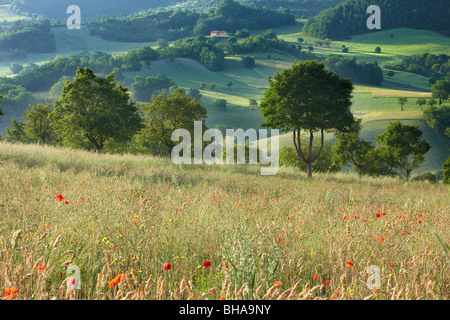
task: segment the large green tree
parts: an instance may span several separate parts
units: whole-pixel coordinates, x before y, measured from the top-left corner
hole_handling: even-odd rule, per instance
[[[100,154],[103,152],[106,140],[121,141],[126,141],[132,138],[135,133],[141,128],[141,120],[135,103],[130,101],[128,90],[121,85],[115,85],[113,72],[104,79],[95,75],[92,69],[85,68],[85,69],[78,68],[75,79],[71,82],[67,82],[63,88],[61,99],[55,102],[55,107],[51,113],[50,118],[53,126],[57,134],[68,141],[74,140],[78,140],[82,137],[86,138]]]
[[[340,133],[336,134],[336,142],[333,151],[335,155],[335,161],[345,166],[350,163],[357,169],[360,177],[362,177],[363,172],[363,168],[370,164],[374,160],[369,157],[370,153],[375,147],[368,141],[360,139],[359,136],[361,129],[361,119],[357,119],[350,132]]]
[[[143,136],[144,140],[156,145],[163,144],[170,151],[178,144],[171,140],[172,132],[177,129],[187,129],[193,136],[194,130],[194,121],[202,121],[204,129],[206,129],[205,121],[207,117],[207,110],[203,105],[201,100],[198,100],[189,96],[184,89],[178,88],[170,95],[159,95],[153,98],[152,104],[146,104],[142,107],[144,127],[139,134]]]
[[[319,158],[323,148],[325,132],[343,132],[348,130],[355,120],[350,110],[353,86],[349,79],[340,79],[337,74],[327,71],[324,64],[314,61],[296,62],[289,68],[275,74],[274,78],[269,78],[269,88],[265,93],[263,100],[260,106],[262,115],[266,121],[262,126],[281,130],[286,133],[293,132],[293,141],[299,158],[306,164],[308,177],[312,177],[312,163]],[[303,151],[301,139],[302,130],[308,135],[308,142],[307,152]],[[318,132],[320,136],[320,147],[317,153],[313,155],[312,148]]]
[[[55,136],[49,117],[51,111],[52,105],[49,104],[45,105],[38,104],[37,106],[33,106],[24,113],[23,118],[23,123],[24,131],[27,137],[38,143],[43,145],[51,143],[54,140]]]
[[[411,171],[419,167],[419,165],[425,162],[425,154],[431,149],[431,145],[426,140],[422,138],[422,132],[417,125],[404,125],[399,121],[395,121],[390,124],[384,133],[381,134],[376,137],[378,145],[383,146],[385,152],[391,155],[396,159],[398,166],[402,168],[405,174],[406,181],[408,181],[410,176]]]

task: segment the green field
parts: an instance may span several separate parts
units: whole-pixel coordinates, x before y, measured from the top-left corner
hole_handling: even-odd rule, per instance
[[[11,9],[9,4],[0,4],[0,23],[6,22],[7,23],[15,22],[15,21],[28,19],[28,17],[25,17],[17,14]]]

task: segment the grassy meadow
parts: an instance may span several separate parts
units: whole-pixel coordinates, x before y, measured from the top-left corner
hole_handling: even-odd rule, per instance
[[[305,174],[283,167],[276,176],[260,176],[258,166],[175,166],[168,159],[125,155],[105,155],[33,145],[15,145],[0,143],[0,211],[3,218],[0,224],[0,286],[3,299],[201,299],[337,299],[353,300],[428,299],[445,300],[449,298],[448,257],[433,232],[449,243],[448,223],[450,208],[449,186],[424,182],[410,182],[389,178],[359,178],[354,174],[317,174],[309,180]],[[379,266],[381,278],[380,287],[368,287],[368,266]],[[74,290],[67,269],[70,265],[79,266],[81,276],[81,290]]]

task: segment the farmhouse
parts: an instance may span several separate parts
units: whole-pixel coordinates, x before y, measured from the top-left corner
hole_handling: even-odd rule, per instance
[[[210,36],[217,36],[226,37],[228,36],[228,32],[224,31],[211,31]]]

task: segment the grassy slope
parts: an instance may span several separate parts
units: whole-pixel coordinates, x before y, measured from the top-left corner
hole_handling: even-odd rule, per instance
[[[163,299],[170,299],[176,282],[181,283],[183,277],[194,282],[193,295],[196,300],[209,289],[217,288],[207,299],[236,298],[234,292],[246,283],[250,284],[244,299],[261,298],[276,280],[283,284],[275,293],[275,298],[299,282],[298,292],[328,280],[329,284],[319,291],[311,292],[312,297],[329,298],[337,291],[343,299],[362,299],[372,294],[363,282],[370,276],[365,273],[367,265],[377,265],[381,270],[381,291],[370,299],[391,300],[393,292],[403,291],[406,299],[449,299],[447,258],[431,232],[436,232],[448,243],[450,235],[448,229],[449,187],[442,184],[416,183],[384,178],[359,178],[354,174],[315,175],[313,179],[306,179],[305,174],[282,168],[277,176],[260,176],[257,166],[175,166],[167,160],[145,156],[103,155],[31,145],[25,146],[0,143],[0,211],[3,217],[0,232],[5,254],[0,255],[0,287],[6,288],[10,286],[4,271],[5,266],[10,280],[18,279],[20,292],[14,299],[36,299],[69,298],[61,274],[65,274],[68,264],[80,266],[82,291],[76,293],[77,299],[122,299],[131,291],[149,281],[153,284],[138,299],[157,299],[157,282],[160,277],[166,281]],[[131,277],[130,288],[126,284],[110,289],[109,282],[121,272]],[[220,291],[229,274],[231,279],[230,296]],[[164,271],[163,266],[170,262],[172,266],[170,272]],[[203,268],[204,261],[211,261],[211,268]],[[57,194],[64,195],[64,201],[57,201]],[[222,263],[224,258],[229,264],[229,271]],[[347,289],[340,287],[344,276]],[[353,268],[346,267],[345,262],[352,262]],[[29,277],[22,280],[20,271]],[[316,281],[312,280],[315,273],[320,278]],[[386,215],[377,219],[377,213]]]

